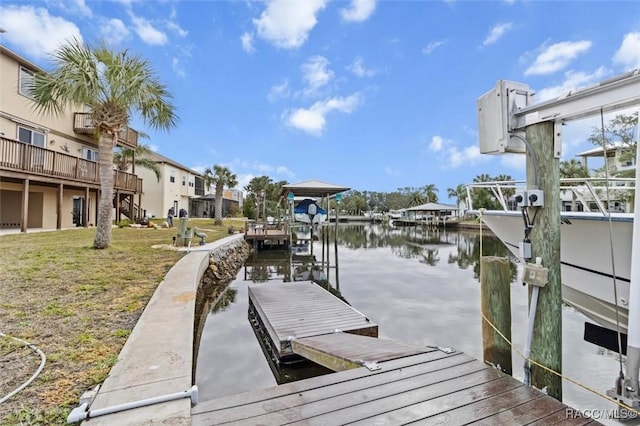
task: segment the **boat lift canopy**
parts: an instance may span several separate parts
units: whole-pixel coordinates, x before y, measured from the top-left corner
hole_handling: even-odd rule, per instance
[[[279,195],[281,199],[285,198],[286,199],[289,193],[293,193],[295,198],[298,196],[303,197],[328,197],[335,196],[336,194],[350,190],[351,188],[324,182],[317,180],[310,180],[299,183],[283,185]]]

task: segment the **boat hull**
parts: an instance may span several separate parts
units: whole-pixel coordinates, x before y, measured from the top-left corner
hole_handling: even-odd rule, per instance
[[[615,330],[627,333],[633,218],[632,214],[612,214],[610,223],[607,216],[590,213],[563,213],[561,220],[561,275],[563,300],[600,325]],[[523,221],[520,211],[484,211],[481,219],[518,259],[519,257],[519,243],[524,238]],[[614,290],[614,275],[616,292]]]

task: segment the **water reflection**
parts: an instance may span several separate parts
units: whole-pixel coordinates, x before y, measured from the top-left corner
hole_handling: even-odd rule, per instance
[[[481,360],[482,349],[479,284],[479,257],[482,246],[483,255],[508,256],[508,250],[493,236],[484,234],[481,242],[479,234],[473,231],[433,230],[419,228],[396,228],[380,225],[360,225],[340,224],[338,231],[337,251],[340,261],[339,273],[334,255],[335,233],[324,229],[318,240],[306,251],[294,254],[261,252],[250,259],[230,287],[237,292],[220,312],[208,316],[203,333],[196,379],[202,400],[268,387],[307,376],[303,371],[274,372],[247,318],[247,285],[256,282],[294,281],[295,268],[304,265],[329,271],[326,281],[319,280],[321,285],[341,297],[380,326],[380,337],[416,345],[436,345],[453,347]],[[584,317],[572,309],[563,307],[564,374],[601,391],[610,388],[618,367],[615,355],[582,341]],[[512,340],[521,349],[525,343],[528,290],[517,282],[518,266],[512,264]],[[569,383],[564,384],[564,401],[577,408],[609,407],[598,398]],[[522,381],[522,361],[514,351],[514,376]],[[332,248],[327,256],[326,247]]]

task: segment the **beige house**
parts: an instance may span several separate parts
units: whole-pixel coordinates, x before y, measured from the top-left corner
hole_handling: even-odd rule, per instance
[[[135,172],[145,181],[145,190],[142,196],[142,203],[145,207],[148,216],[159,218],[166,217],[169,208],[173,207],[177,217],[179,210],[184,208],[190,216],[195,216],[190,200],[196,197],[204,195],[204,187],[201,174],[181,164],[154,152],[146,155],[147,159],[154,161],[159,167],[161,174],[159,182],[153,171],[137,166]]]
[[[29,93],[29,83],[35,74],[44,70],[4,46],[0,47],[0,228],[19,228],[23,233],[29,228],[58,229],[76,226],[89,226],[96,223],[100,184],[97,160],[97,140],[93,137],[94,129],[87,113],[69,108],[59,116],[42,115],[36,112]],[[141,205],[142,179],[134,174],[114,170],[114,207],[117,219],[123,216],[133,219],[141,217],[144,211]],[[133,148],[137,146],[138,135],[132,128],[122,133],[121,145]]]

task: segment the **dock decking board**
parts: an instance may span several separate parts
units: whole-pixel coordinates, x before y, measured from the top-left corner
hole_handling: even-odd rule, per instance
[[[272,283],[254,284],[249,286],[249,298],[250,310],[255,310],[257,317],[271,339],[280,357],[292,354],[289,337],[299,338],[331,333],[336,330],[377,337],[378,327],[362,314],[315,283],[308,281],[301,281],[292,283]]]
[[[277,386],[202,402],[192,409],[192,425],[228,424],[243,425],[280,425],[405,424],[409,423],[458,425],[476,423],[489,425],[500,424],[572,425],[599,424],[589,419],[569,418],[567,406],[463,353],[446,353],[434,348],[419,348],[366,336],[377,336],[377,326],[361,313],[312,282],[277,283],[249,285],[249,313],[261,336],[269,337],[280,355],[293,356],[297,353],[335,370],[348,369],[339,372]],[[365,367],[356,367],[361,361],[375,361],[381,369],[371,371]],[[337,328],[351,333],[335,332]]]
[[[527,424],[544,419],[539,425],[552,424],[558,420],[560,424],[575,425],[590,424],[591,419],[566,419],[565,405],[462,353],[447,354],[437,351],[381,362],[381,370],[370,371],[363,367],[286,384],[276,387],[235,395],[201,403],[192,409],[192,425],[202,425],[232,423],[240,425],[323,424],[341,424],[350,423],[369,425],[378,420],[390,424],[400,424],[418,420],[422,424],[436,424],[438,420],[446,420],[445,424],[464,424],[472,422],[489,425],[498,424]]]
[[[319,336],[308,337],[294,340],[291,343],[293,352],[332,370],[340,371],[361,366],[363,362],[380,362],[392,359],[414,355],[426,352],[426,350],[416,347],[378,338],[342,333],[333,333]]]

